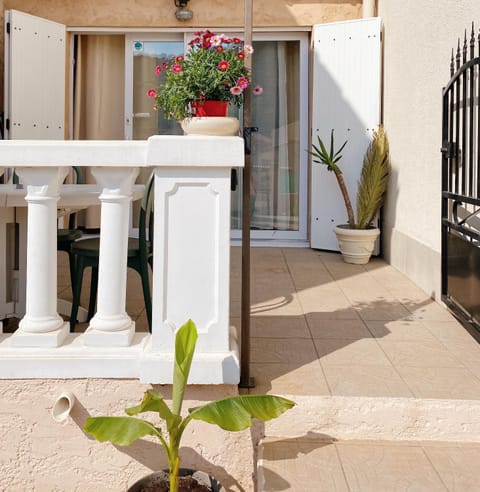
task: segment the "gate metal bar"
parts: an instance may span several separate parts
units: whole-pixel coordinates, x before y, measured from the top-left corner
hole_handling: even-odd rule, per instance
[[[480,33],[476,39],[473,22],[472,29],[468,41],[466,29],[462,46],[459,38],[456,51],[452,50],[450,65],[450,80],[443,90],[442,127],[442,299],[464,319],[480,332]],[[478,42],[478,57],[474,54]]]

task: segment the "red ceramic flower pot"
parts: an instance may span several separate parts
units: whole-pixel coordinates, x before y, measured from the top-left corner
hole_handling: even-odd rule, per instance
[[[199,117],[206,116],[212,116],[223,117],[227,116],[229,104],[228,101],[202,100],[204,101],[198,101],[191,104],[192,108],[195,109],[195,116]]]

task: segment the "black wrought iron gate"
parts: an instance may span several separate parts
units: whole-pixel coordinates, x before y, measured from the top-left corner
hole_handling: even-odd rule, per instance
[[[452,50],[450,69],[451,79],[443,91],[442,160],[442,299],[465,319],[480,330],[480,131],[480,112],[479,108],[480,92],[480,33],[476,39],[473,23],[472,30],[468,40],[466,30],[462,47],[459,39],[456,53]]]

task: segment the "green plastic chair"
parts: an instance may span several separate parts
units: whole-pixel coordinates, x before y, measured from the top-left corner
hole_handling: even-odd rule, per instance
[[[152,319],[152,310],[148,264],[153,270],[153,239],[154,235],[153,206],[153,188],[154,174],[152,173],[147,182],[141,205],[139,219],[139,239],[128,237],[127,267],[135,270],[140,273],[149,329],[151,333]],[[93,317],[97,294],[100,238],[90,238],[71,243],[71,252],[75,257],[75,269],[73,285],[73,298],[70,322],[70,331],[73,332],[76,323],[82,287],[83,275],[85,268],[91,267],[91,281],[89,303],[87,319],[89,320]]]
[[[69,216],[68,228],[64,229],[57,229],[57,251],[62,251],[67,253],[69,258],[69,264],[71,285],[73,290],[75,260],[74,256],[71,252],[71,244],[82,237],[82,232],[76,226],[76,213],[71,213]],[[75,176],[75,183],[80,184],[83,182],[81,168],[76,166],[72,166]]]

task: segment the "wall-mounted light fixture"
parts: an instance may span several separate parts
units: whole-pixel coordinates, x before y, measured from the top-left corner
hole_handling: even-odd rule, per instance
[[[186,8],[188,4],[189,0],[174,0],[174,3],[177,8],[175,15],[178,21],[187,21],[193,18],[193,12],[190,10]]]

